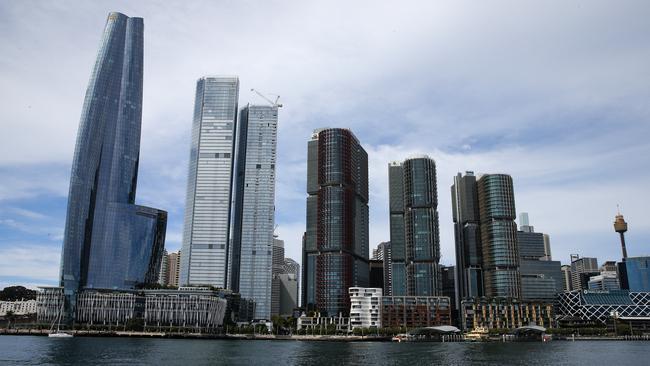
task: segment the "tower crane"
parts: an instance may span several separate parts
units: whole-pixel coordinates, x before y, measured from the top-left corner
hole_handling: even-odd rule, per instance
[[[280,97],[281,96],[277,95],[275,101],[273,101],[257,90],[253,88],[249,89],[253,92],[254,92],[265,100],[273,106],[279,108],[283,107],[283,104],[279,103],[278,102],[278,101]]]

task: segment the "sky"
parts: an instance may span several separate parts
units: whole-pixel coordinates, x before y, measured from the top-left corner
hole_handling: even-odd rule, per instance
[[[17,284],[31,287],[57,284],[72,157],[83,100],[108,12],[114,11],[145,18],[144,93],[140,165],[136,203],[168,210],[167,251],[180,249],[195,83],[201,75],[239,75],[241,104],[266,102],[249,89],[254,88],[268,95],[280,95],[276,200],[277,235],[285,241],[286,255],[299,261],[305,220],[307,142],[315,127],[351,128],[369,155],[370,249],[388,239],[388,163],[417,154],[428,154],[437,165],[442,264],[455,263],[450,187],[457,172],[502,173],[513,175],[517,212],[528,212],[535,230],[550,234],[553,258],[567,264],[572,253],[599,258],[599,262],[620,259],[620,246],[612,225],[618,204],[630,227],[626,239],[629,256],[650,255],[650,193],[650,21],[650,2],[644,1],[371,1],[16,1],[0,0],[0,287]]]

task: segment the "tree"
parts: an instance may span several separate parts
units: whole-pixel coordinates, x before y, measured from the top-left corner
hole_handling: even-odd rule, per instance
[[[15,320],[16,316],[14,312],[11,310],[10,310],[6,312],[5,318],[5,320],[6,318],[8,323],[7,328],[11,328],[11,323]]]
[[[0,293],[0,301],[10,301],[31,300],[35,300],[37,295],[37,291],[26,288],[22,286],[11,286],[3,289]]]

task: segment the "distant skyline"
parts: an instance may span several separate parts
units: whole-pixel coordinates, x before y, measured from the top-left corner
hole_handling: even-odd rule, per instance
[[[629,256],[650,255],[650,223],[644,215],[650,203],[650,142],[650,52],[648,15],[650,4],[644,1],[603,1],[489,2],[405,2],[398,7],[368,1],[307,3],[228,2],[6,1],[0,2],[0,183],[0,285],[57,285],[72,156],[85,92],[107,14],[113,10],[144,19],[144,100],[137,203],[169,211],[166,249],[173,252],[181,247],[194,93],[197,79],[204,75],[238,75],[241,82],[239,104],[266,102],[248,90],[255,88],[265,94],[280,94],[284,106],[279,112],[276,205],[277,234],[285,243],[286,256],[301,262],[301,240],[305,227],[306,169],[307,141],[316,127],[350,128],[368,153],[370,182],[370,249],[389,238],[387,163],[423,153],[436,160],[441,239],[441,264],[455,264],[450,188],[457,172],[506,173],[513,177],[517,213],[528,212],[535,231],[550,234],[553,259],[568,263],[571,252],[603,261],[620,259],[620,241],[612,226],[618,203],[630,227],[625,239]]]

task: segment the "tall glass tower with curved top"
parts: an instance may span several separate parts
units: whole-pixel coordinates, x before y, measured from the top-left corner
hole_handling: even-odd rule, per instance
[[[66,298],[66,314],[69,320],[74,317],[76,294],[81,288],[129,289],[143,283],[156,282],[164,246],[167,212],[156,209],[135,205],[141,126],[143,78],[143,18],[130,18],[120,13],[110,13],[108,17],[84,101],[73,159],[62,256],[60,281]]]
[[[521,298],[521,283],[519,265],[519,253],[517,239],[517,227],[515,222],[516,214],[513,184],[511,176],[504,174],[484,174],[477,181],[478,204],[479,208],[483,274],[485,290],[484,295],[490,297],[504,297]]]

